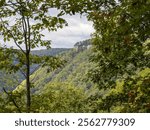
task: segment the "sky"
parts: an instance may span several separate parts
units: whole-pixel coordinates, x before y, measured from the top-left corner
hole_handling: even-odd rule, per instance
[[[64,29],[61,29],[56,32],[46,32],[44,33],[46,37],[47,38],[45,39],[52,40],[52,47],[55,48],[72,48],[73,46],[76,42],[88,39],[92,36],[91,35],[94,31],[92,24],[92,22],[87,21],[86,17],[84,16],[81,17],[80,15],[76,15],[74,16],[66,16],[64,17],[68,23],[68,26],[63,28]]]
[[[44,40],[51,40],[52,42],[51,47],[54,48],[72,48],[76,42],[82,41],[90,38],[92,33],[94,32],[93,25],[92,27],[92,22],[89,22],[85,16],[81,16],[80,14],[77,14],[72,16],[68,15],[64,15],[63,18],[67,21],[68,25],[62,29],[57,30],[57,32],[53,32],[43,31],[43,33],[45,36]],[[57,13],[57,11],[53,9],[54,10],[49,11],[50,15],[55,16]],[[12,41],[10,42],[9,43],[9,47],[12,46],[14,47],[12,48],[16,48],[16,47]],[[3,43],[3,40],[0,36],[0,43]],[[45,49],[41,47],[39,48],[35,48],[38,49]]]

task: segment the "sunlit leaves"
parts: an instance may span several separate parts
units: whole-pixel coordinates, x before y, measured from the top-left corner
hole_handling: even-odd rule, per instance
[[[36,112],[83,112],[85,111],[85,107],[84,102],[86,98],[86,94],[84,92],[81,88],[77,88],[71,84],[67,83],[53,82],[54,83],[50,83],[43,87],[43,91],[41,94],[37,94],[33,96],[33,98],[34,102],[32,106],[32,110]]]

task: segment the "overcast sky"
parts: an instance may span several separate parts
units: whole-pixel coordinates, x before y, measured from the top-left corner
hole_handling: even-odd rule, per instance
[[[51,40],[52,40],[52,47],[55,48],[69,48],[73,47],[73,46],[76,42],[84,40],[89,39],[91,35],[94,31],[93,27],[92,26],[92,22],[87,21],[86,17],[82,16],[82,18],[80,15],[77,15],[73,16],[66,16],[64,17],[68,23],[68,26],[63,28],[64,29],[60,29],[56,32],[50,32],[50,33],[45,31],[45,33],[44,33],[46,37],[46,39]]]
[[[68,26],[63,28],[64,29],[60,29],[56,32],[52,32],[44,31],[45,37],[44,39],[53,41],[52,42],[52,48],[72,48],[75,43],[79,41],[85,40],[90,38],[91,34],[95,31],[94,30],[92,26],[92,22],[87,21],[86,17],[84,16],[76,15],[72,16],[66,15],[62,17],[68,22]],[[55,15],[57,13],[53,10],[51,15]],[[0,38],[0,42],[2,43],[3,41],[4,40]],[[11,46],[12,44],[15,45],[12,43],[8,44]],[[42,49],[44,48],[39,48]]]

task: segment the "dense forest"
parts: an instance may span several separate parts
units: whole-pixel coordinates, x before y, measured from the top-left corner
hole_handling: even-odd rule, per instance
[[[43,0],[31,1],[20,0],[8,1],[2,0],[0,3],[0,31],[2,32],[3,40],[6,42],[10,40],[13,40],[18,49],[13,49],[6,46],[0,48],[0,80],[1,85],[0,102],[0,112],[90,112],[94,113],[103,112],[117,112],[121,113],[134,112],[150,112],[150,7],[150,0],[101,0],[103,1],[95,0],[53,0],[47,1]],[[86,15],[88,20],[93,22],[93,26],[95,30],[90,39],[76,43],[73,49],[55,50],[51,52],[55,55],[50,54],[51,46],[50,41],[42,40],[43,35],[42,30],[46,29],[50,32],[55,31],[68,25],[66,20],[61,17],[66,14],[71,16],[77,14]],[[59,11],[57,16],[50,16],[48,12],[50,8],[55,8]],[[40,46],[44,46],[49,50],[39,51],[31,51]],[[11,23],[6,19],[17,16],[14,24]],[[20,78],[23,80],[18,80]]]

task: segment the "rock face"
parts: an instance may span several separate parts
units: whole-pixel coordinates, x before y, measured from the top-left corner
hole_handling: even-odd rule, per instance
[[[86,49],[88,49],[92,46],[91,43],[90,39],[88,40],[86,40],[81,42],[77,42],[74,46],[75,50],[78,52],[82,51]]]

